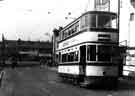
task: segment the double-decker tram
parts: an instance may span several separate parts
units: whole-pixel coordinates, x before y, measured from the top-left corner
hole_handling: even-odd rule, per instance
[[[100,11],[88,11],[63,28],[60,32],[58,44],[58,48],[56,51],[58,55],[59,58],[58,71],[59,76],[64,79],[68,79],[72,80],[77,83],[85,82],[90,83],[94,81],[102,80],[109,81],[117,82],[119,76],[121,76],[122,72],[122,66],[123,66],[121,53],[122,51],[120,46],[119,45],[119,34],[117,21],[117,15],[116,13]]]

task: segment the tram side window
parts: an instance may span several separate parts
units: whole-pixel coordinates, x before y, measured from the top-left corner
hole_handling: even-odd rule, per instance
[[[117,17],[116,16],[112,16],[111,27],[115,29],[118,27],[117,22]]]
[[[68,62],[73,62],[74,60],[74,53],[72,52],[68,54]]]
[[[110,61],[111,59],[111,47],[109,46],[98,46],[98,61]]]
[[[71,61],[72,57],[71,59],[71,55],[72,54],[68,53],[68,58],[67,62],[71,62],[72,60]]]
[[[59,60],[59,56],[60,55],[56,54],[56,62],[60,61]]]
[[[78,55],[79,55],[78,51],[74,51],[76,52],[67,53],[62,55],[62,62],[71,62],[78,61]]]
[[[68,62],[71,62],[78,61],[78,51],[74,52],[68,53]]]
[[[78,32],[79,30],[79,21],[75,26],[75,32]]]
[[[84,28],[88,26],[89,24],[89,20],[88,15],[86,15],[82,17],[81,20],[81,28]]]
[[[62,62],[66,62],[67,60],[67,54],[63,54],[62,57]]]
[[[87,27],[89,24],[88,15],[86,15],[85,18],[85,26]]]
[[[88,45],[87,48],[87,60],[90,61],[96,61],[96,45]]]
[[[66,38],[65,37],[65,33],[63,31],[62,33],[62,39]]]
[[[68,35],[68,33],[66,29],[65,34],[65,39]]]
[[[96,28],[96,16],[97,15],[94,14],[90,15],[89,19],[90,17],[90,21],[89,24],[90,22],[90,27],[92,27]]]
[[[81,28],[84,28],[85,26],[85,17],[82,17],[81,20]]]
[[[61,55],[60,51],[58,56],[59,62],[61,62]]]
[[[74,54],[74,61],[78,61],[78,57],[79,53],[77,50]]]

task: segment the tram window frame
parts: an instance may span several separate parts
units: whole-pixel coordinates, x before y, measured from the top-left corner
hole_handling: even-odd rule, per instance
[[[98,45],[97,48],[97,53],[98,61],[107,61],[111,62],[111,51],[112,53],[111,49],[112,51],[112,46],[102,45]],[[110,47],[110,51],[109,49]],[[103,47],[104,47],[104,48],[103,49]]]
[[[89,25],[89,14],[85,15],[85,27],[88,27]]]
[[[64,39],[63,38],[63,31],[61,31],[60,34],[60,40]]]
[[[79,32],[79,21],[75,24],[76,32],[74,33]]]
[[[118,27],[118,23],[117,16],[113,15],[112,17],[111,15],[111,20],[112,18],[111,23],[111,28],[117,29]]]
[[[69,31],[65,30],[65,39],[68,35],[68,32]]]
[[[89,19],[89,26],[92,28],[96,28],[97,26],[97,14],[90,14]]]
[[[88,45],[87,48],[87,61],[96,61],[96,45]]]
[[[61,58],[62,62],[62,63],[66,63],[70,62],[74,63],[72,62],[79,62],[79,51],[72,51],[74,52],[66,53],[61,55],[62,57],[61,56],[62,60]]]
[[[81,24],[81,29],[84,29],[89,26],[89,14],[87,14],[81,17],[81,23],[80,26]]]
[[[73,56],[74,54],[75,53],[72,52],[68,53],[68,62],[73,62],[74,60]]]
[[[65,29],[65,30],[61,32],[61,39],[59,40],[63,40],[72,35],[78,32],[79,32],[79,21],[77,21],[77,22],[66,28]]]
[[[84,15],[81,19],[81,28],[82,30],[85,26],[85,19]]]
[[[58,57],[60,63],[61,61],[61,52],[59,52]]]
[[[64,38],[64,30],[62,33],[62,41]]]
[[[75,61],[79,61],[79,51],[75,51],[74,58]]]
[[[111,27],[112,16],[110,16],[106,14],[99,14],[101,15],[97,14],[97,19],[98,17],[97,22],[97,27],[100,28],[111,28],[112,26]]]
[[[67,60],[67,54],[62,54],[62,62],[66,62]]]
[[[119,27],[117,26],[117,16],[116,15],[110,15],[110,14],[89,14],[89,21],[88,22],[89,22],[89,25],[91,28],[99,28],[99,29],[104,29],[104,28],[112,28],[112,29],[117,29]],[[103,24],[103,21],[105,21],[105,16],[106,16],[106,18],[108,18],[108,20],[106,19],[106,22],[109,22],[109,23],[105,23]],[[101,28],[100,25],[102,25]],[[101,18],[101,16],[103,17]],[[101,24],[100,21],[101,21]],[[100,18],[99,17],[100,17]],[[102,20],[102,21],[101,20]]]

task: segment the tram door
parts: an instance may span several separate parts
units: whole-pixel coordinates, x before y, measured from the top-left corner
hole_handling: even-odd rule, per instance
[[[81,75],[84,76],[85,76],[86,64],[86,45],[82,45],[84,46],[80,46],[80,65],[81,69],[80,72],[81,70]]]

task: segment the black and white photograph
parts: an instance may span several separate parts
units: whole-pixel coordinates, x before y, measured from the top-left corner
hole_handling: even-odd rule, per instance
[[[135,96],[135,0],[0,0],[0,96]]]

